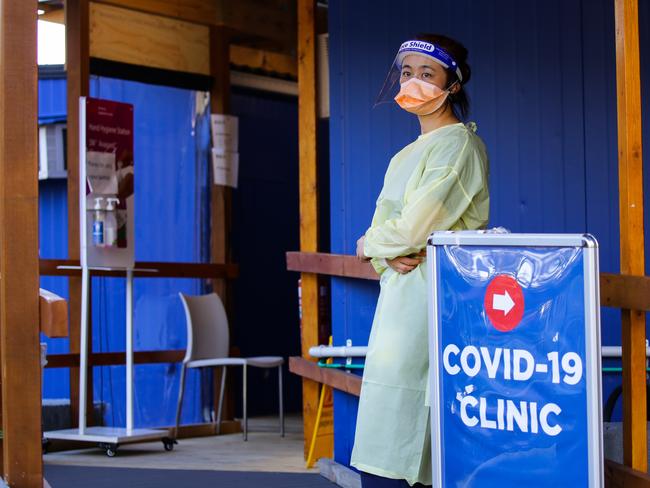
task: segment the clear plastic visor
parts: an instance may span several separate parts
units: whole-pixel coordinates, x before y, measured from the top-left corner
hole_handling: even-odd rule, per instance
[[[448,79],[447,68],[455,69],[458,78],[462,81],[462,76],[455,62],[443,51],[430,45],[436,54],[446,59],[438,59],[432,54],[426,53],[419,49],[411,50],[402,48],[395,57],[375,102],[374,106],[386,103],[393,102],[400,89],[401,84],[412,78],[417,78],[423,81],[434,84],[443,89],[449,89],[453,81]]]

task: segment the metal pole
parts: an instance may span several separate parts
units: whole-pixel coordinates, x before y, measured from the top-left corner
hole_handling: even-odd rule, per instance
[[[79,393],[79,410],[78,431],[80,435],[85,434],[86,424],[86,404],[87,376],[88,350],[88,308],[90,280],[88,267],[83,265],[82,270],[81,322],[80,327],[80,360]]]
[[[126,273],[126,423],[127,435],[131,435],[133,428],[133,268],[127,268]]]

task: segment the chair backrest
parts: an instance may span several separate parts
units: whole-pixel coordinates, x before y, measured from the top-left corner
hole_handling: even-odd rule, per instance
[[[214,293],[200,296],[190,296],[179,293],[186,314],[187,334],[187,347],[184,362],[202,359],[223,358],[229,356],[229,329],[227,316],[223,305],[218,295]]]

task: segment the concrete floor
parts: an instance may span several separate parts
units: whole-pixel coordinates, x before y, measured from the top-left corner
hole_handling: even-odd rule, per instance
[[[318,473],[317,469],[306,470],[303,455],[303,439],[302,418],[297,415],[288,415],[285,421],[285,438],[280,438],[277,417],[259,418],[249,419],[249,428],[248,441],[244,442],[241,434],[182,439],[172,452],[163,451],[161,442],[121,445],[117,457],[110,458],[101,450],[95,447],[88,449],[50,453],[44,456],[44,464],[49,465],[72,465],[83,466],[194,470],[303,473]]]

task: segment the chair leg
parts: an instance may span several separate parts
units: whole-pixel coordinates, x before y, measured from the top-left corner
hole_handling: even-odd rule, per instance
[[[247,366],[245,363],[243,366],[243,423],[244,437],[244,441],[247,441],[248,428],[247,407]]]
[[[178,398],[176,414],[175,422],[175,426],[172,438],[176,439],[178,435],[178,431],[182,409],[182,405],[184,393],[185,382],[186,372],[186,368],[184,364],[181,367],[180,381]]]
[[[280,434],[283,438],[285,434],[283,402],[283,368],[281,364],[278,368],[279,388],[279,408],[280,430]]]
[[[219,435],[221,426],[222,418],[222,409],[226,380],[226,374],[227,370],[226,366],[222,366],[222,372],[221,383],[218,406],[216,424],[217,422],[216,431],[217,435]]]

